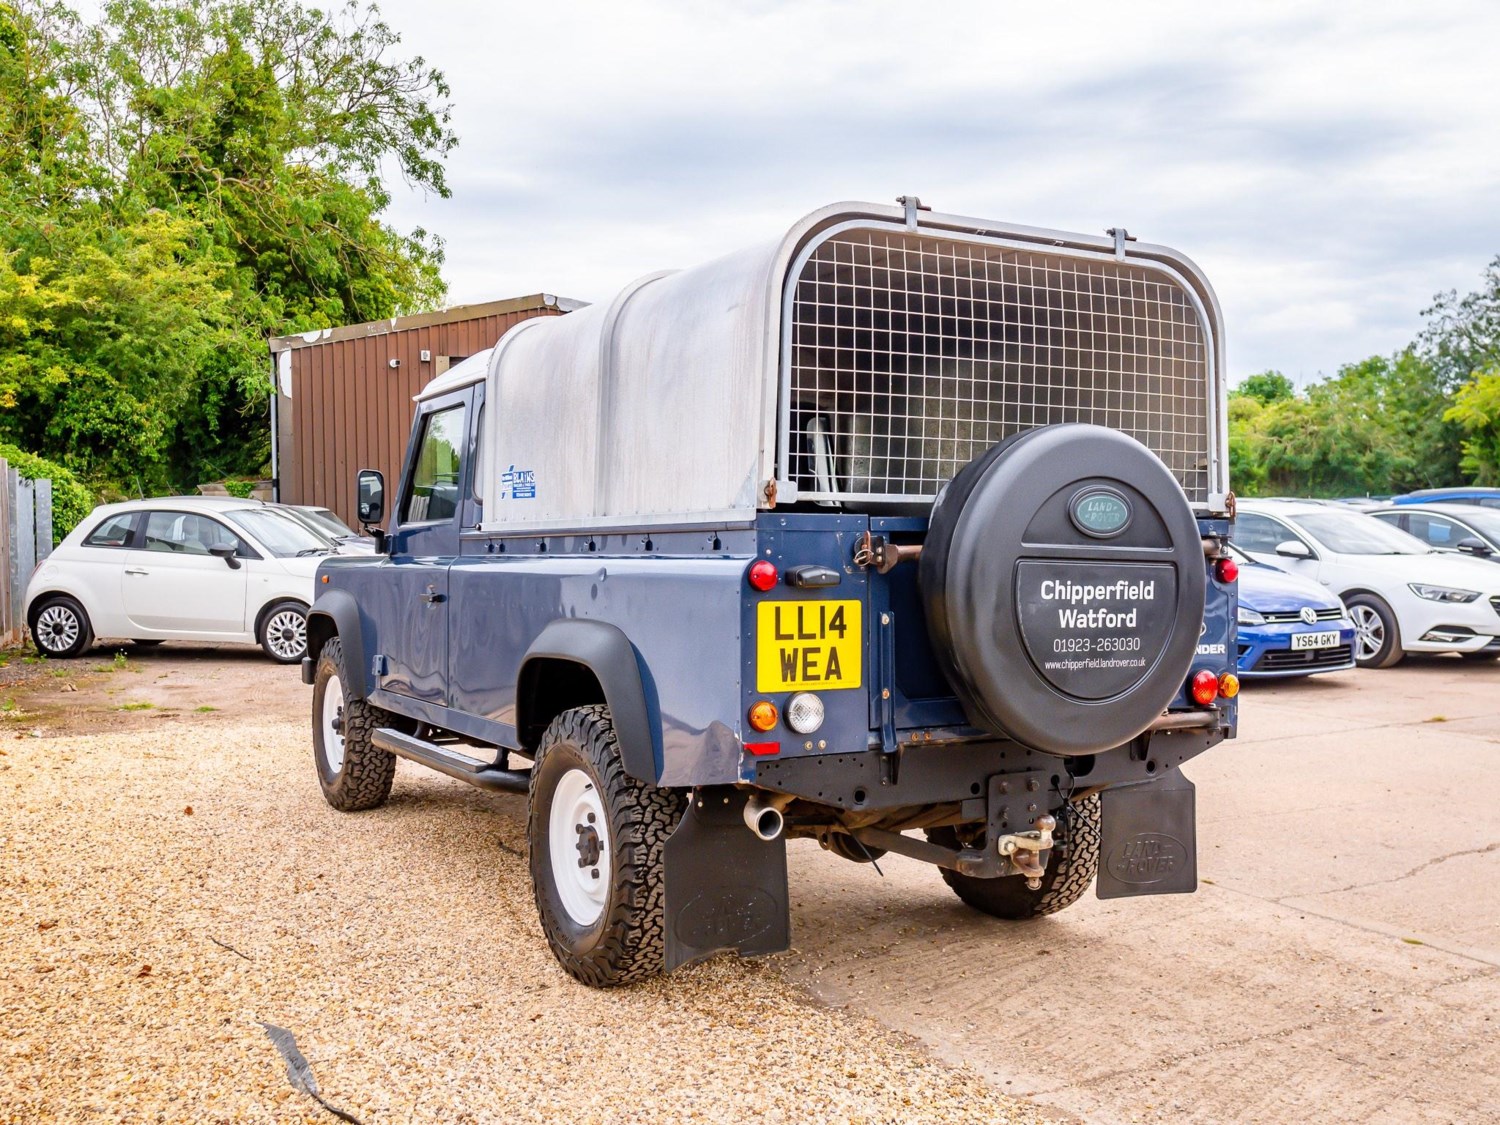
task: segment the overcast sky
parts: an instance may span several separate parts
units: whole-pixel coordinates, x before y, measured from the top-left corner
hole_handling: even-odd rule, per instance
[[[1301,381],[1410,342],[1435,291],[1478,287],[1481,269],[1500,251],[1500,4],[1492,0],[1430,0],[1397,4],[1292,2],[896,3],[844,0],[569,3],[385,0],[381,7],[409,50],[447,71],[460,143],[449,164],[450,200],[399,193],[389,218],[404,229],[420,224],[445,238],[451,301],[463,303],[543,291],[597,302],[643,272],[693,264],[775,235],[817,205],[850,198],[886,202],[911,191],[943,211],[1087,232],[1122,224],[1141,239],[1169,244],[1198,261],[1215,285],[1225,312],[1232,376],[1275,367]]]

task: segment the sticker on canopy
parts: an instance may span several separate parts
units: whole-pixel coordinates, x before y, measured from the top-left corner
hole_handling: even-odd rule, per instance
[[[535,471],[530,469],[519,469],[513,464],[501,473],[499,499],[531,500],[537,498],[537,489]]]
[[[1139,683],[1155,665],[1171,635],[1175,622],[1177,596],[1175,567],[1165,564],[1024,560],[1016,565],[1016,606],[1022,640],[1033,666],[1052,687],[1079,700],[1102,700],[1119,696]]]

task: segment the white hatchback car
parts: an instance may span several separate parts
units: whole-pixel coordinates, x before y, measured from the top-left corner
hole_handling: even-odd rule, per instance
[[[1408,652],[1456,652],[1469,659],[1492,659],[1500,655],[1500,567],[1476,559],[1436,552],[1429,545],[1369,515],[1349,509],[1294,501],[1241,501],[1234,531],[1234,543],[1253,557],[1294,574],[1312,578],[1342,598],[1356,627],[1355,660],[1360,667],[1384,668],[1396,663]]]
[[[290,517],[256,501],[211,497],[172,497],[100,506],[78,525],[34,572],[27,590],[25,619],[40,653],[53,657],[71,658],[85,652],[96,638],[121,638],[147,644],[168,640],[258,643],[271,658],[283,663],[298,663],[306,651],[306,612],[313,599],[316,567],[333,549],[331,542]]]

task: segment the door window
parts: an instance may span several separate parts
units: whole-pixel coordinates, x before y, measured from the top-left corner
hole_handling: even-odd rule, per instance
[[[449,521],[457,514],[460,498],[462,457],[465,441],[465,407],[461,404],[431,413],[426,417],[402,512],[402,522],[406,524]]]
[[[164,511],[149,513],[146,519],[143,549],[149,551],[207,556],[214,545],[232,545],[239,553],[243,545],[239,537],[217,521],[199,514]]]
[[[1460,540],[1473,535],[1447,518],[1426,513],[1412,513],[1409,518],[1408,532],[1434,547],[1453,549]]]
[[[109,517],[90,533],[84,541],[84,545],[92,547],[104,547],[127,548],[131,545],[137,513],[120,513]]]
[[[1299,539],[1287,526],[1274,519],[1255,513],[1241,513],[1237,516],[1233,540],[1236,545],[1247,552],[1274,554],[1278,544]]]

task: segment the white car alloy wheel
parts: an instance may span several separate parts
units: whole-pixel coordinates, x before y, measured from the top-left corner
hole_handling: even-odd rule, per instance
[[[602,915],[609,894],[610,842],[604,806],[593,779],[583,770],[575,768],[569,770],[558,782],[552,799],[548,824],[548,850],[553,881],[562,905],[572,922],[581,927],[591,927]]]
[[[78,641],[83,626],[77,615],[68,605],[54,604],[44,609],[37,619],[34,632],[37,644],[49,653],[57,654],[69,651]]]
[[[1349,615],[1355,627],[1356,634],[1355,643],[1357,659],[1366,661],[1374,659],[1384,647],[1386,639],[1385,623],[1375,609],[1368,605],[1358,604],[1349,607]]]
[[[266,644],[277,658],[287,662],[299,659],[306,650],[307,636],[306,618],[302,611],[288,608],[275,612],[267,622],[265,628]]]
[[[325,762],[330,776],[336,776],[342,770],[345,756],[344,717],[344,699],[340,679],[335,676],[327,682],[323,696],[321,721]]]

